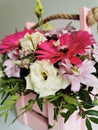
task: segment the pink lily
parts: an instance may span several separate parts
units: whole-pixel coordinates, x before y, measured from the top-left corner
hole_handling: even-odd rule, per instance
[[[77,65],[73,66],[70,62],[69,60],[65,60],[63,61],[59,64],[60,68],[60,73],[64,78],[64,79],[68,80],[71,84],[72,86],[71,85],[71,90],[75,92],[80,90],[81,84],[81,83],[85,85],[87,85],[87,87],[91,86],[92,87],[98,88],[98,80],[92,73],[96,72],[96,70],[94,66],[95,63],[93,61],[89,60],[88,61],[87,59],[83,61],[81,65]]]

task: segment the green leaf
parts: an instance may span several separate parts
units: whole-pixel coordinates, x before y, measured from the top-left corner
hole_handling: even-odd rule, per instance
[[[4,111],[9,109],[11,106],[5,105],[1,107],[0,106],[0,111]]]
[[[87,110],[89,111],[85,111],[85,114],[89,115],[98,116],[98,111],[96,110]]]
[[[53,126],[49,124],[48,125],[48,129],[54,128],[53,127]]]
[[[67,103],[72,104],[78,106],[82,105],[81,104],[77,99],[74,99],[74,98],[67,95],[64,95],[64,99]]]
[[[17,115],[15,118],[10,124],[13,124],[19,117],[20,116],[23,114],[19,114],[21,115]]]
[[[92,101],[92,100],[87,90],[84,90],[81,88],[78,94],[79,94],[80,100],[84,101],[82,102],[87,102],[91,103]]]
[[[96,95],[95,97],[94,95],[94,101],[98,100],[97,99]]]
[[[48,98],[49,103],[50,102],[53,102],[57,100],[59,97],[58,95],[55,95],[51,96],[51,98]]]
[[[53,102],[57,100],[61,95],[50,95],[45,97],[49,102]]]
[[[64,122],[66,122],[73,113],[74,112],[78,109],[77,108],[75,105],[69,104],[64,105],[68,107],[64,107],[69,110],[65,113],[65,112],[60,113],[63,118],[64,116]]]
[[[77,110],[77,106],[76,106],[72,104],[67,104],[67,103],[63,105],[64,110],[65,108],[68,109],[72,109]]]
[[[8,93],[6,94],[4,94],[3,99],[1,102],[1,106],[5,101],[6,99],[7,101],[7,97],[8,98],[10,94]]]
[[[81,115],[83,119],[84,119],[86,115],[85,112],[82,111]]]
[[[93,87],[88,87],[88,92],[91,92],[93,89]]]
[[[98,99],[97,99],[92,102],[97,106],[98,104]]]
[[[88,130],[92,130],[92,127],[90,122],[86,117],[86,126]]]
[[[6,102],[5,100],[4,105],[11,105],[15,104],[15,101],[9,100],[7,101]]]
[[[94,123],[98,124],[98,118],[93,117],[89,117],[90,120]]]
[[[4,122],[6,123],[8,118],[8,110],[5,114]]]
[[[17,95],[13,95],[12,97],[11,95],[11,100],[18,100],[20,97]]]
[[[5,115],[5,112],[1,112],[0,114],[0,118],[1,117]]]
[[[43,98],[38,98],[37,101],[37,103],[41,111],[43,111]]]
[[[98,97],[98,94],[94,95]]]
[[[15,85],[13,88],[9,89],[9,88],[4,91],[6,92],[16,92],[17,89],[18,91],[18,87]]]
[[[66,122],[75,110],[74,109],[72,110],[73,109],[69,110],[65,113],[63,111],[61,114],[62,117],[64,117],[64,124]]]
[[[57,117],[59,112],[59,108],[54,108],[54,120],[57,120]]]
[[[82,104],[85,109],[89,109],[94,107],[96,105],[92,102],[86,102],[88,101],[82,103]]]

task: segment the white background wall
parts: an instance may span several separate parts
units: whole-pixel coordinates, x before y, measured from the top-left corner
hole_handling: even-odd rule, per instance
[[[35,0],[0,0],[0,39],[4,37],[6,35],[12,33],[14,33],[16,27],[18,30],[22,30],[26,22],[30,21],[35,22],[37,21],[37,19],[34,13],[33,9],[35,5]],[[74,14],[79,13],[79,8],[84,6],[90,8],[97,6],[98,6],[98,0],[42,0],[44,6],[45,12],[43,16],[44,17],[48,16],[52,14],[61,13],[72,13]],[[12,126],[8,126],[8,124],[4,124],[2,118],[0,118],[0,130],[20,130],[24,129],[25,130],[31,130],[31,128],[26,127],[23,125],[18,121],[15,122]],[[67,20],[66,22],[61,20],[53,23],[56,27],[60,27],[66,24]],[[15,116],[15,112],[12,112],[11,111],[9,120],[13,119]],[[97,39],[97,37],[98,37],[96,33],[96,27],[93,27],[93,33]],[[93,130],[98,130],[98,126],[96,125],[94,125]],[[78,22],[73,22],[74,25],[78,27]]]

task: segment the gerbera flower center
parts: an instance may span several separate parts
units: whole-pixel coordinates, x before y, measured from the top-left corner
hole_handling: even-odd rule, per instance
[[[60,45],[60,41],[59,40],[53,43],[54,48],[55,47],[58,47]]]
[[[60,50],[65,53],[68,51],[68,47],[64,45],[60,47]]]

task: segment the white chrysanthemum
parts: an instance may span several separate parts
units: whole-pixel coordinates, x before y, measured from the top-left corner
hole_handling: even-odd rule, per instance
[[[26,80],[27,84],[26,89],[31,89],[33,90],[41,96],[39,97],[42,97],[50,95],[54,95],[57,91],[61,89],[65,89],[69,84],[70,83],[66,81],[59,75],[58,74],[58,70],[48,61],[37,61],[31,65],[30,68],[30,73],[26,78]]]
[[[42,41],[43,42],[47,40],[43,34],[39,32],[36,32],[31,35],[34,48],[34,50],[36,50],[38,43],[39,45]]]

